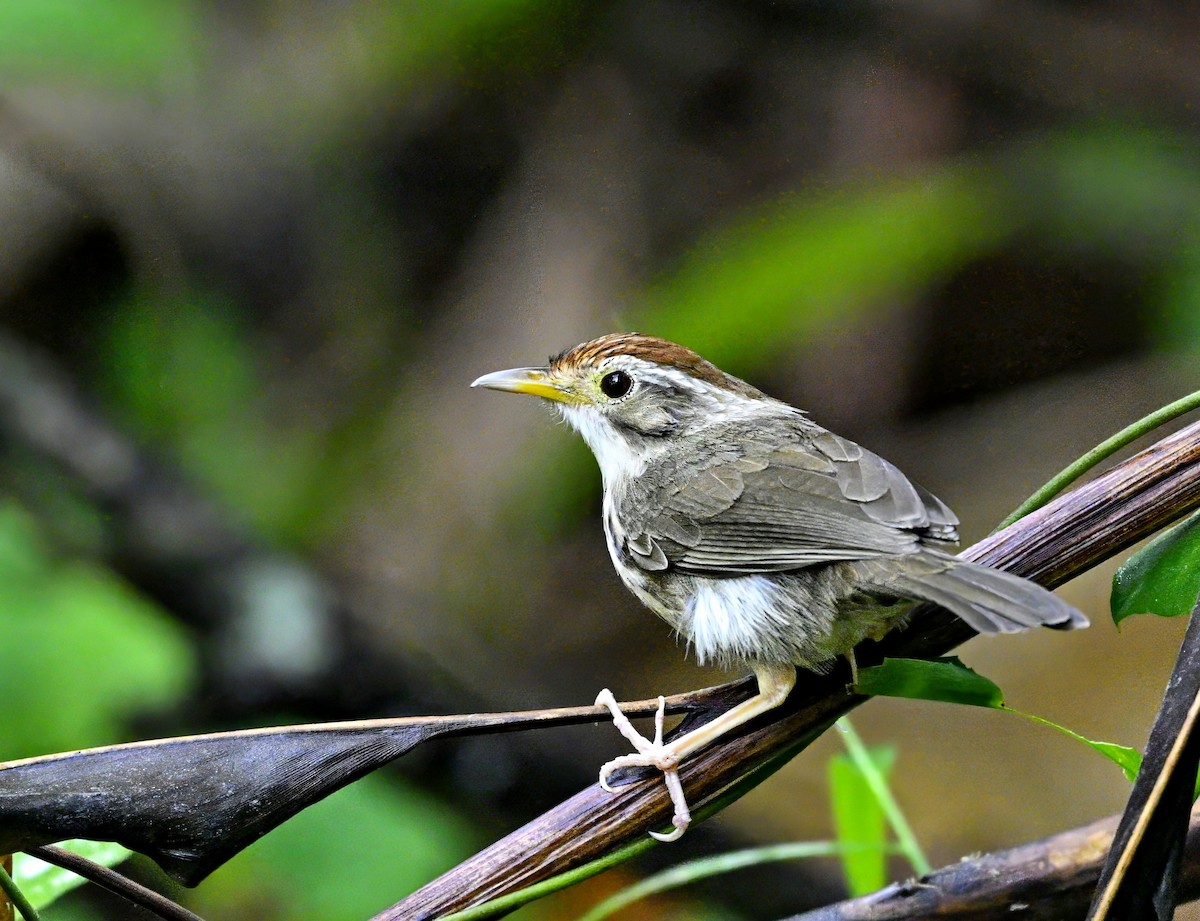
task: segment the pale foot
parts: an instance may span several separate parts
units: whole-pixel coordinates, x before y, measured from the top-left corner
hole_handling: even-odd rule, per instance
[[[621,710],[611,691],[606,688],[597,697],[596,704],[606,706],[612,715],[615,728],[634,746],[636,752],[613,759],[602,766],[599,773],[599,785],[609,793],[616,792],[607,780],[613,771],[627,767],[654,767],[664,772],[664,780],[675,810],[672,822],[675,830],[665,834],[651,831],[650,835],[660,841],[667,842],[677,840],[690,824],[690,813],[678,774],[679,757],[670,745],[663,745],[662,738],[665,715],[665,698],[660,695],[658,709],[655,716],[655,734],[653,740],[647,739],[638,732]]]

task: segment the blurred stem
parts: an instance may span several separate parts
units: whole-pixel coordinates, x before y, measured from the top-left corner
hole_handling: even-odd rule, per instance
[[[844,855],[849,852],[879,850],[877,846],[827,841],[782,843],[732,852],[692,861],[652,875],[604,900],[589,911],[578,921],[601,921],[617,911],[636,901],[656,893],[683,886],[705,878],[775,861]],[[899,853],[896,847],[884,847],[884,853]]]
[[[4,866],[0,865],[0,887],[14,907],[20,912],[25,921],[40,921],[39,915],[16,885],[12,877]]]
[[[1162,424],[1200,407],[1200,390],[1162,407],[1123,429],[1099,444],[1062,470],[1005,518],[995,530],[1001,530],[1047,503],[1083,474],[1123,447]]]
[[[896,836],[899,849],[919,876],[925,876],[932,872],[932,868],[882,774],[878,769],[849,719],[844,716],[835,723],[841,734],[846,750],[868,785],[888,820]]]

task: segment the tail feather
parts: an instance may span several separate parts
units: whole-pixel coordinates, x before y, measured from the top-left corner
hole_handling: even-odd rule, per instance
[[[1043,626],[1059,629],[1085,628],[1089,622],[1083,614],[1046,589],[1021,577],[931,551],[927,551],[894,561],[882,590],[934,603],[951,611],[980,633],[1012,633]]]

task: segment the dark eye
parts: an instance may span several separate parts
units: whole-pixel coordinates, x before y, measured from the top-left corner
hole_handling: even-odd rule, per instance
[[[626,395],[633,386],[633,379],[627,372],[618,370],[607,374],[600,380],[600,389],[608,398],[617,399]]]

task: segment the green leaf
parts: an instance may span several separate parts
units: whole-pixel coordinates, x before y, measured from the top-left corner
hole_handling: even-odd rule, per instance
[[[1134,614],[1151,613],[1166,617],[1189,614],[1196,604],[1200,586],[1200,511],[1157,537],[1133,555],[1118,569],[1113,578],[1110,606],[1116,624]]]
[[[931,700],[985,707],[1015,714],[1058,731],[1088,746],[1119,766],[1131,781],[1140,767],[1141,756],[1135,749],[1113,743],[1091,740],[1069,729],[1044,718],[1005,706],[1002,691],[995,683],[966,666],[956,656],[933,660],[885,659],[881,666],[860,670],[858,683],[854,687],[855,692],[872,695]]]
[[[879,666],[863,669],[853,690],[861,694],[931,700],[997,709],[1003,705],[1003,693],[995,683],[966,666],[956,656],[933,660],[887,659]]]
[[[1056,727],[1068,734],[1080,739],[1120,767],[1130,782],[1135,780],[1141,765],[1142,758],[1140,753],[1134,748],[1106,742],[1086,739],[1061,727]]]
[[[880,666],[863,669],[854,688],[859,694],[872,694],[876,697],[902,697],[917,700],[940,700],[944,703],[980,706],[1017,715],[1067,735],[1098,752],[1118,766],[1130,780],[1137,776],[1142,757],[1134,748],[1109,742],[1094,741],[1042,717],[1004,706],[1004,695],[997,683],[967,667],[955,656],[930,660],[919,658],[886,658]]]
[[[34,907],[40,909],[46,907],[71,890],[86,882],[83,878],[69,871],[26,854],[14,854],[14,867],[13,878]],[[68,840],[57,845],[95,863],[108,867],[115,866],[128,858],[133,853],[117,843],[80,840]]]
[[[884,812],[859,766],[848,754],[838,753],[830,759],[828,769],[833,817],[838,843],[847,847],[840,857],[851,896],[865,895],[880,888],[886,883],[886,825]],[[895,750],[891,746],[867,748],[867,753],[879,774],[886,779],[895,761]]]
[[[1015,714],[1042,725],[1046,726],[1087,745],[1120,767],[1126,776],[1131,782],[1135,779],[1141,763],[1141,754],[1136,750],[1129,747],[1107,742],[1091,740],[1067,728],[1039,716],[1010,708],[1002,705],[999,709]]]

